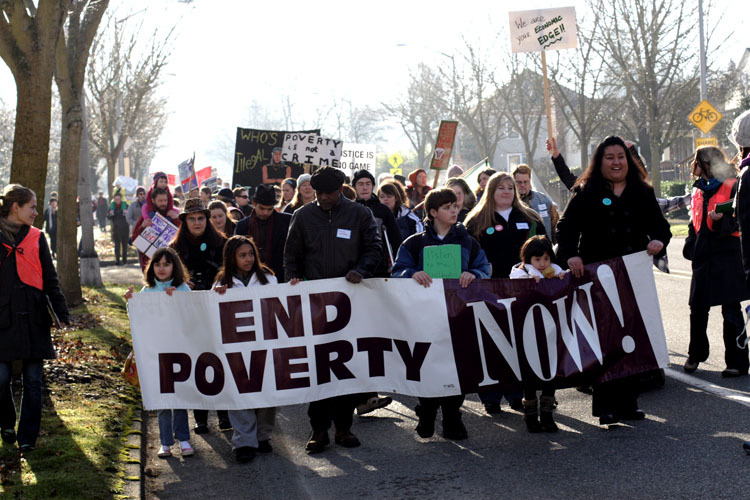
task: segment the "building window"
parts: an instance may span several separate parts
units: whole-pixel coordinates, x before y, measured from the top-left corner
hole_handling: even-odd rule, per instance
[[[520,153],[516,154],[508,154],[507,156],[508,172],[512,172],[519,164],[523,163],[523,154]]]

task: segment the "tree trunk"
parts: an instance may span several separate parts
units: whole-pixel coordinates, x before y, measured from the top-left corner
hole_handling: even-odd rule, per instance
[[[107,185],[105,191],[105,197],[107,197],[108,201],[111,201],[111,194],[116,176],[116,169],[118,166],[116,155],[115,158],[107,157]]]
[[[662,155],[662,151],[655,134],[651,132],[649,143],[650,147],[649,147],[651,155],[651,181],[657,198],[661,196],[661,179],[660,166]]]
[[[91,171],[89,164],[89,150],[87,124],[85,109],[85,98],[82,98],[83,131],[80,143],[79,176],[78,183],[78,192],[80,200],[81,238],[80,273],[81,284],[87,286],[102,287],[102,282],[98,256],[95,250],[93,231],[93,215],[91,203],[91,196],[92,192],[90,183]]]
[[[62,122],[59,183],[58,187],[60,211],[58,213],[59,224],[58,231],[58,272],[61,288],[69,304],[76,305],[82,303],[82,294],[78,269],[76,205],[78,170],[79,172],[79,156],[83,126],[82,121],[82,112],[80,101],[66,92],[61,92],[61,103],[63,111]]]
[[[44,200],[47,171],[50,133],[51,107],[51,78],[45,78],[36,74],[31,74],[27,77],[16,77],[17,93],[17,102],[10,182],[20,184],[33,190],[39,200]],[[35,225],[40,228],[43,223],[43,218],[37,218]]]

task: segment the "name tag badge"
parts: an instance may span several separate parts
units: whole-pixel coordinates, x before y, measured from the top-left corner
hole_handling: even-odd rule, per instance
[[[529,229],[529,227],[528,223],[524,222],[523,222],[515,224],[517,225],[517,229]]]
[[[539,210],[547,210],[547,205],[545,204],[539,204],[538,206]]]
[[[540,216],[543,217],[548,217],[548,211],[544,210],[541,210],[539,213]]]
[[[345,229],[338,229],[337,232],[337,238],[347,239],[351,239],[351,230]]]

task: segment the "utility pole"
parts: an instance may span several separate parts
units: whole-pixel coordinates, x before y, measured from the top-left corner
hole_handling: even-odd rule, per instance
[[[699,32],[700,54],[700,94],[701,102],[707,100],[707,89],[706,74],[707,72],[705,39],[704,34],[703,9],[703,0],[699,0],[698,4],[699,14]],[[706,137],[705,133],[701,132],[702,137]]]

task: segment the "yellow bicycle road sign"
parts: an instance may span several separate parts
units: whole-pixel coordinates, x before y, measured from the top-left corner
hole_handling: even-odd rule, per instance
[[[704,133],[708,133],[722,118],[722,114],[711,105],[707,100],[703,100],[689,115],[689,120]]]

